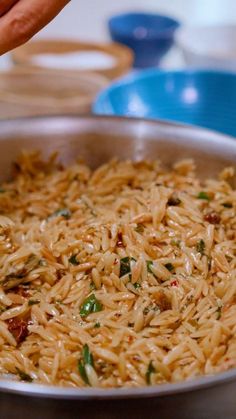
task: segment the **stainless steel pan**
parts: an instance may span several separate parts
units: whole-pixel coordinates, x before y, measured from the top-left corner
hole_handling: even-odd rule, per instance
[[[22,149],[42,149],[44,156],[58,149],[63,161],[67,163],[79,155],[94,167],[113,157],[136,159],[149,158],[160,158],[167,165],[180,158],[193,157],[198,165],[200,177],[214,175],[227,164],[236,164],[236,140],[218,134],[195,128],[142,120],[100,117],[51,117],[4,121],[0,123],[0,181],[10,176],[11,163]],[[192,381],[176,384],[171,384],[135,389],[113,389],[105,390],[89,389],[69,389],[50,387],[0,380],[0,419],[58,419],[63,418],[128,419],[151,418],[166,419],[236,419],[236,369],[213,377],[205,377]]]

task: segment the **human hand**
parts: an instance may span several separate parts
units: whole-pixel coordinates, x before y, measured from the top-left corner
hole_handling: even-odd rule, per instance
[[[17,47],[26,42],[36,33],[51,21],[63,8],[71,0],[0,0],[0,55],[8,51]]]

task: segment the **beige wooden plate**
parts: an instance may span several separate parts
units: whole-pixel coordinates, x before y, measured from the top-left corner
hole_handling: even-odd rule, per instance
[[[93,101],[96,94],[107,85],[108,80],[101,76],[93,73],[79,74],[56,73],[51,71],[44,71],[37,73],[31,69],[23,69],[0,73],[0,118],[40,115],[65,113],[82,114],[89,112]]]
[[[18,65],[28,66],[35,70],[44,70],[51,55],[53,63],[53,55],[58,64],[52,69],[59,71],[66,71],[81,73],[87,71],[92,71],[112,79],[120,76],[127,72],[132,67],[133,61],[133,54],[131,50],[125,46],[115,43],[100,44],[66,40],[35,40],[37,41],[32,41],[16,49],[12,53],[12,58],[14,63]],[[77,61],[83,58],[83,65],[74,67],[66,68],[63,65],[67,61],[72,58],[75,60],[77,53]],[[84,63],[86,60],[87,56],[87,65],[85,70],[84,68]],[[60,59],[64,61],[60,68],[59,61]],[[43,56],[45,60],[43,64]],[[50,64],[51,70],[53,66]],[[100,61],[100,67],[98,62],[98,61]]]

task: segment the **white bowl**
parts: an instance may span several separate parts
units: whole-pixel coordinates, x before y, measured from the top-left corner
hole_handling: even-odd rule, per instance
[[[236,25],[210,25],[208,26],[198,26],[194,27],[183,26],[176,32],[175,39],[176,43],[182,52],[187,65],[197,68],[206,68],[236,71]]]

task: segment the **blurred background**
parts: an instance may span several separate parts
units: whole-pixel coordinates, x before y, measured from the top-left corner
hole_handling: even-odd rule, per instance
[[[147,11],[155,13],[167,14],[176,18],[184,23],[195,24],[236,23],[236,0],[131,0],[120,0],[116,2],[109,0],[93,0],[93,2],[82,0],[72,0],[71,2],[58,17],[36,36],[36,38],[62,37],[93,41],[101,41],[109,40],[109,36],[106,24],[109,17],[116,14],[134,10],[139,11]],[[181,57],[175,51],[171,51],[165,59],[164,65],[168,66],[178,66],[182,64]],[[5,56],[0,58],[0,63],[2,69],[9,65],[9,58]]]
[[[92,112],[99,114],[152,118],[181,122],[201,126],[222,132],[236,137],[236,0],[120,0],[116,2],[109,0],[72,0],[59,16],[27,44],[0,58],[0,118],[43,114],[68,113],[78,114]]]

